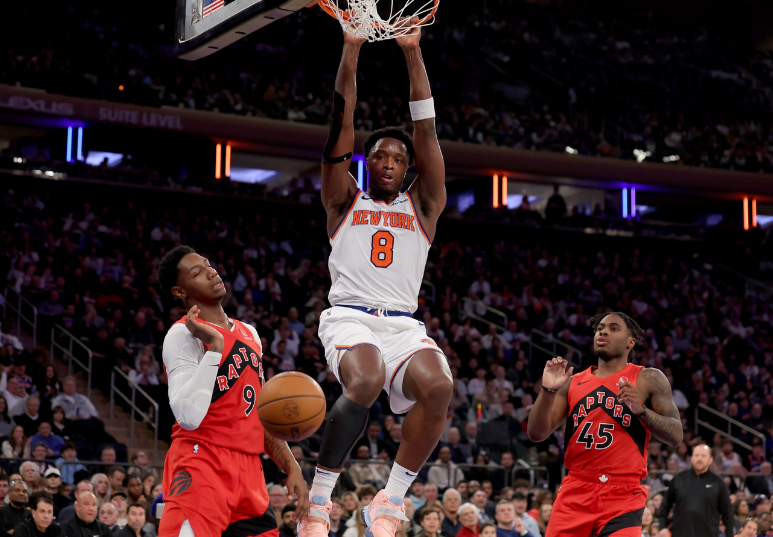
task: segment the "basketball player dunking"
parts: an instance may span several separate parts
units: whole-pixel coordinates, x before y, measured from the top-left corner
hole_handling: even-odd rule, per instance
[[[405,520],[403,497],[438,442],[444,428],[453,385],[446,358],[427,333],[423,324],[412,318],[436,224],[446,202],[444,162],[435,132],[434,107],[419,45],[420,30],[396,40],[405,53],[410,79],[410,105],[415,127],[413,140],[403,129],[387,128],[374,132],[364,145],[369,175],[368,192],[362,192],[348,170],[354,144],[353,114],[356,102],[356,66],[362,41],[345,33],[344,49],[336,81],[331,132],[323,153],[321,198],[327,212],[327,227],[332,247],[329,262],[332,284],[329,300],[333,307],[322,313],[319,330],[329,366],[345,389],[328,414],[311,493],[311,512],[299,525],[299,537],[327,537],[331,494],[347,457],[367,425],[369,409],[383,389],[389,394],[391,409],[397,414],[408,413],[402,425],[403,437],[386,486],[363,511],[364,519],[374,537],[394,536],[398,520]],[[401,192],[402,183],[414,155],[419,176],[405,192]]]
[[[222,280],[206,259],[187,246],[178,246],[166,254],[158,267],[158,279],[161,287],[183,303],[189,314],[170,328],[163,345],[164,366],[168,375],[170,405],[176,419],[172,435],[173,441],[166,457],[163,480],[165,508],[159,528],[159,537],[277,537],[277,521],[270,506],[260,455],[266,452],[287,475],[288,497],[298,499],[297,520],[308,511],[308,492],[301,470],[286,443],[264,431],[255,406],[263,381],[261,340],[253,326],[228,318],[220,304],[226,292]]]
[[[590,320],[594,331],[594,353],[599,359],[598,365],[574,376],[566,361],[559,357],[547,362],[542,379],[542,390],[531,411],[528,421],[528,436],[531,441],[542,442],[567,419],[565,435],[565,464],[568,472],[559,489],[545,537],[569,536],[580,537],[641,537],[643,513],[646,501],[646,489],[639,483],[647,474],[647,457],[650,434],[674,448],[682,442],[683,432],[679,413],[673,402],[670,384],[661,371],[628,363],[641,334],[640,326],[624,313],[615,312],[596,316]]]

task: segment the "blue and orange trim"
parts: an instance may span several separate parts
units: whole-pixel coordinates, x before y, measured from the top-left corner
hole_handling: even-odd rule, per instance
[[[406,363],[416,354],[423,351],[428,350],[432,350],[437,352],[444,356],[442,352],[437,346],[432,346],[428,347],[421,348],[415,351],[402,360],[393,373],[390,380],[389,386],[391,391],[392,385],[397,374]]]
[[[357,198],[362,191],[358,188],[354,196],[353,197],[348,210],[346,214],[334,231],[329,240],[333,240],[337,234],[344,222],[348,220],[349,215],[350,215],[354,205],[355,205]]]
[[[429,238],[421,222],[421,220],[416,210],[414,202],[412,196],[409,191],[405,191],[406,195],[407,195],[409,200],[417,222],[418,222],[421,231],[428,243],[428,244],[432,245],[432,241]]]

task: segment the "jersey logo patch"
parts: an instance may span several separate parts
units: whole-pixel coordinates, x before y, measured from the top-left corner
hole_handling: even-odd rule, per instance
[[[192,476],[187,470],[183,470],[176,473],[170,486],[169,497],[173,497],[181,494],[187,491],[190,487],[192,483]]]
[[[599,477],[599,482],[600,480],[603,484],[604,483],[608,481],[608,477],[603,474]]]
[[[248,332],[243,329],[240,326],[240,331],[242,335],[245,340],[251,340],[253,339]]]
[[[260,379],[263,379],[263,371],[262,362],[260,354],[241,341],[237,340],[225,359],[220,364],[212,397],[212,403],[228,392],[239,380],[244,373],[250,370],[254,371]]]
[[[352,212],[352,217],[351,226],[363,225],[378,226],[407,229],[415,232],[415,217],[407,214],[364,210],[357,210]]]

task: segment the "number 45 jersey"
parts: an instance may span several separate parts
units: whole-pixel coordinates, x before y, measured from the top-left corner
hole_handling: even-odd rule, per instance
[[[418,308],[418,297],[430,246],[430,241],[419,220],[412,196],[407,192],[402,193],[392,202],[388,204],[358,189],[352,200],[347,213],[330,239],[332,250],[329,260],[329,266],[332,282],[329,298],[331,305],[349,305],[400,311],[412,313]]]
[[[257,331],[252,327],[232,318],[233,328],[229,330],[198,319],[198,321],[214,328],[224,336],[224,345],[208,410],[200,425],[195,430],[185,430],[176,422],[173,427],[172,438],[189,440],[217,446],[247,454],[260,454],[264,452],[264,430],[255,407],[261,390],[263,375],[261,343]],[[170,328],[164,344],[173,343],[184,360],[196,360],[196,368],[206,351],[205,346],[187,330],[184,317]]]
[[[594,375],[594,366],[572,377],[568,394],[568,413],[566,431],[565,465],[569,473],[578,472],[602,476],[631,477],[642,479],[647,476],[647,458],[650,433],[646,426],[617,399],[618,385],[621,379],[629,381],[635,386],[642,366],[628,364],[623,370],[607,377],[601,378]]]

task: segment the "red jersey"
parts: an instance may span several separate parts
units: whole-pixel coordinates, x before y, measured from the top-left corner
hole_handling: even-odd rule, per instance
[[[172,439],[182,438],[222,447],[247,454],[260,454],[264,452],[264,430],[255,408],[263,380],[262,351],[260,341],[256,341],[253,332],[240,321],[231,319],[235,324],[233,331],[208,323],[224,336],[223,351],[210,404],[206,415],[197,429],[185,430],[175,423],[173,427]],[[177,323],[185,323],[185,317]]]
[[[647,460],[650,432],[642,422],[617,400],[619,379],[627,380],[635,386],[639,372],[643,367],[629,363],[619,372],[604,378],[597,377],[593,373],[598,367],[593,367],[573,376],[569,387],[568,398],[569,412],[567,416],[565,462],[566,470],[593,474],[642,478],[647,477]]]

